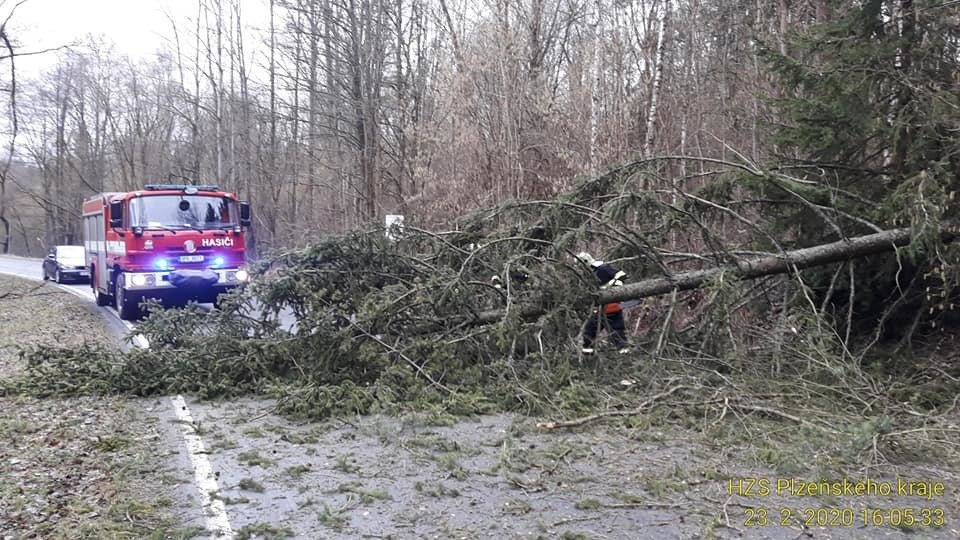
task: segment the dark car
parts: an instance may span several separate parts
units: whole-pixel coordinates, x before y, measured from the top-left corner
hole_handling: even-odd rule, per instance
[[[58,283],[62,283],[66,281],[89,281],[90,277],[89,269],[86,265],[86,254],[84,246],[67,245],[53,246],[42,263],[42,276],[44,280],[53,279]]]

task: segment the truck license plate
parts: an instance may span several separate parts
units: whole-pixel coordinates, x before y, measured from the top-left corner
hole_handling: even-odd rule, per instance
[[[184,255],[179,257],[179,262],[202,262],[204,258],[203,255]]]

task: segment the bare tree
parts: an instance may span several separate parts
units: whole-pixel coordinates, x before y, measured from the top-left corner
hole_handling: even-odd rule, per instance
[[[683,0],[491,0],[486,10],[475,10],[462,0],[270,0],[269,26],[258,40],[240,0],[202,0],[186,25],[171,24],[171,48],[150,59],[126,59],[100,42],[74,53],[31,91],[29,152],[48,189],[67,194],[44,206],[51,236],[67,230],[73,198],[97,190],[133,188],[150,179],[178,178],[222,184],[257,202],[257,240],[273,245],[305,241],[305,230],[318,233],[346,229],[399,210],[423,223],[443,221],[470,208],[514,198],[543,198],[571,185],[576,175],[598,171],[639,156],[663,153],[722,157],[743,147],[754,162],[776,154],[762,121],[770,111],[760,96],[777,90],[760,65],[757,42],[767,40],[788,53],[787,34],[831,15],[828,2],[734,0],[729,5]],[[658,176],[673,189],[682,180],[703,185],[713,178],[704,162],[664,162]],[[10,205],[8,196],[0,206],[0,227]],[[905,14],[912,2],[896,3]]]
[[[672,7],[669,0],[665,0],[664,4],[658,7],[658,21],[656,53],[655,53],[649,103],[647,115],[646,130],[643,148],[643,155],[648,157],[652,155],[657,117],[660,89],[664,68],[664,52],[666,40],[666,24]]]
[[[19,121],[17,111],[17,83],[15,59],[17,55],[8,32],[8,25],[21,1],[16,4],[0,25],[0,37],[5,51],[0,60],[9,65],[9,85],[6,91],[8,98],[8,119],[10,123],[10,130],[6,156],[0,169],[0,225],[3,229],[0,233],[0,245],[2,245],[2,253],[8,253],[11,241],[10,224],[7,214],[7,194],[8,176],[13,158],[16,141],[19,129]]]

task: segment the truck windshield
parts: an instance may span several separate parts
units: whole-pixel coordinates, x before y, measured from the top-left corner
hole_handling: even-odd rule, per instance
[[[214,229],[231,228],[237,225],[237,206],[235,201],[226,197],[198,195],[153,195],[137,197],[131,200],[129,205],[130,223],[131,227],[179,229]]]

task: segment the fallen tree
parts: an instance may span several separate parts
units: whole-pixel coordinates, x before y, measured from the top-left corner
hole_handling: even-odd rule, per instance
[[[769,226],[769,198],[738,200],[736,191],[711,182],[711,192],[644,191],[636,187],[653,164],[643,162],[585,182],[551,200],[511,202],[471,213],[442,231],[418,229],[410,224],[390,241],[381,227],[320,238],[310,245],[275,253],[257,270],[253,284],[210,313],[198,308],[154,311],[138,327],[152,348],[121,353],[85,348],[46,347],[26,352],[30,377],[0,391],[70,394],[116,392],[139,395],[192,393],[214,398],[252,393],[274,397],[280,412],[296,417],[323,418],[331,415],[425,411],[442,416],[507,411],[561,418],[627,418],[663,414],[665,423],[696,423],[713,416],[718,426],[747,415],[769,417],[770,422],[815,417],[838,430],[856,455],[888,437],[885,414],[912,421],[926,417],[902,410],[901,403],[941,414],[955,399],[960,373],[936,357],[884,364],[884,351],[872,358],[850,353],[850,344],[864,335],[846,331],[858,317],[878,328],[876,312],[847,307],[866,295],[915,316],[952,301],[930,296],[938,288],[950,295],[950,261],[956,260],[956,229],[939,227],[953,216],[927,206],[901,216],[917,226],[903,229],[888,221],[829,214],[817,236],[846,239],[799,249],[796,232]],[[700,288],[706,293],[677,294],[630,320],[634,355],[607,355],[601,340],[598,367],[580,356],[579,331],[593,304],[644,298]],[[598,292],[592,271],[571,256],[585,249],[614,262],[631,276],[651,276],[612,290]],[[878,257],[870,263],[887,265],[878,281],[854,280],[851,264],[812,268],[900,249],[897,257]],[[901,286],[895,263],[913,267],[907,286]],[[821,308],[842,291],[843,313]],[[809,191],[797,195],[799,206],[817,205]],[[296,327],[283,327],[278,312],[294,314]],[[499,289],[490,280],[494,274],[503,282]]]
[[[251,287],[224,300],[219,309],[154,310],[137,328],[152,346],[123,353],[95,347],[41,347],[23,352],[29,370],[23,379],[0,383],[0,394],[66,395],[117,393],[136,395],[191,393],[207,398],[253,394],[274,398],[278,413],[312,419],[348,414],[425,412],[435,422],[448,422],[452,416],[506,411],[548,418],[540,428],[574,428],[598,421],[621,422],[631,430],[685,427],[701,431],[722,446],[738,446],[746,436],[772,467],[794,470],[814,454],[857,465],[913,455],[956,457],[958,449],[940,435],[958,430],[955,419],[960,370],[932,346],[926,351],[914,346],[905,355],[877,346],[872,356],[851,353],[851,313],[879,328],[876,312],[849,307],[865,295],[925,318],[933,307],[954,301],[931,296],[935,288],[951,295],[958,229],[937,224],[955,222],[939,211],[931,221],[910,214],[914,228],[879,227],[837,217],[822,232],[840,240],[798,249],[796,235],[769,227],[758,208],[746,208],[727,194],[645,193],[631,184],[645,169],[638,164],[585,183],[553,200],[515,202],[475,212],[442,233],[408,227],[396,242],[386,239],[382,228],[353,232],[275,254],[260,268]],[[647,298],[677,291],[650,311],[653,321],[638,329],[642,316],[630,317],[634,355],[607,355],[601,342],[594,360],[580,357],[579,331],[593,304]],[[614,261],[631,276],[653,276],[600,292],[591,271],[571,256],[582,248]],[[875,257],[869,269],[896,280],[854,280],[853,264],[833,264],[896,250],[897,257]],[[843,318],[822,308],[837,290],[843,291]],[[294,329],[281,326],[278,311],[292,312],[298,321]],[[914,267],[902,290],[896,264]],[[502,278],[501,289],[490,283],[492,274]]]
[[[801,249],[788,251],[781,254],[758,257],[716,267],[679,273],[665,277],[652,278],[610,289],[600,291],[595,295],[596,303],[601,304],[646,298],[665,294],[675,291],[684,291],[693,289],[726,275],[731,279],[746,280],[765,276],[785,273],[892,251],[911,243],[915,232],[909,228],[900,228]],[[503,310],[489,310],[477,315],[472,322],[478,325],[493,323],[504,318],[507,313]],[[533,318],[545,313],[542,305],[533,304],[515,308],[522,318]],[[940,229],[940,240],[945,243],[953,242],[960,233],[958,226],[948,226]]]

